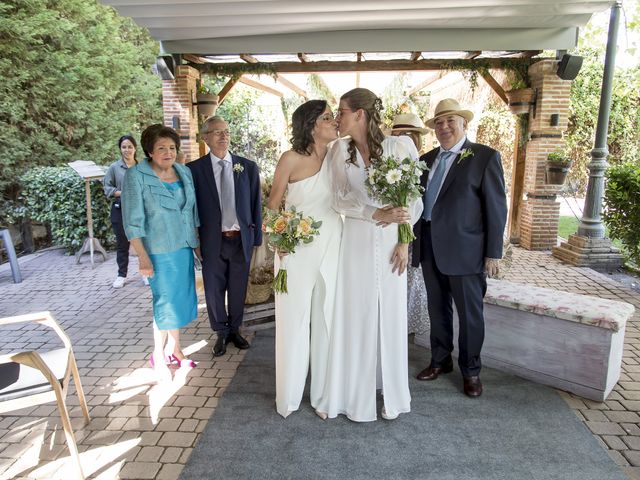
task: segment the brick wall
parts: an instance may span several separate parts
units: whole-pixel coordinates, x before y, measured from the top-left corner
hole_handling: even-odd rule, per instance
[[[200,157],[197,139],[198,127],[197,108],[192,104],[195,102],[196,82],[201,78],[198,70],[186,65],[181,65],[176,67],[175,80],[163,80],[163,123],[168,126],[173,126],[173,118],[178,117],[180,121],[180,127],[177,131],[181,139],[181,150],[185,154],[187,163]]]
[[[571,81],[561,80],[556,74],[557,62],[552,59],[541,61],[531,66],[529,70],[532,86],[537,92],[536,104],[529,115],[529,127],[530,139],[527,144],[525,169],[524,188],[526,199],[522,203],[520,239],[522,246],[530,250],[548,250],[556,245],[560,205],[556,197],[562,187],[546,184],[546,167],[547,155],[559,147],[564,147],[563,133],[567,128],[569,110]],[[551,114],[559,114],[558,126],[551,126]]]

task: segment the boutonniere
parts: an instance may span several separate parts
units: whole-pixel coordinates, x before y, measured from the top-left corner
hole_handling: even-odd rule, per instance
[[[242,164],[238,163],[235,163],[233,166],[233,172],[237,174],[244,172],[244,168]]]
[[[459,155],[460,155],[459,160],[458,158],[457,164],[458,164],[463,160],[466,158],[471,157],[475,154],[474,153],[470,148],[466,148],[461,151]]]

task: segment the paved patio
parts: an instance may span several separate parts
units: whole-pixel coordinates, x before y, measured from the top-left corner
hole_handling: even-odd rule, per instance
[[[77,266],[74,257],[65,256],[61,250],[53,249],[21,259],[24,283],[13,285],[8,265],[0,265],[0,317],[44,310],[50,310],[72,338],[92,419],[88,426],[82,427],[81,414],[73,392],[68,399],[85,473],[92,478],[109,479],[177,479],[207,421],[215,412],[218,402],[243,358],[243,352],[231,347],[226,355],[214,361],[209,350],[214,339],[203,308],[198,320],[183,331],[182,340],[184,350],[200,364],[195,370],[176,370],[171,390],[167,391],[155,387],[148,361],[152,340],[149,291],[137,274],[131,274],[124,288],[117,290],[110,288],[116,269],[114,256],[92,268],[87,257]],[[590,269],[570,267],[562,264],[545,252],[530,252],[516,248],[506,278],[513,281],[625,301],[636,305],[636,314],[627,326],[622,377],[606,403],[594,402],[560,392],[578,416],[600,441],[611,457],[633,479],[640,479],[640,293]],[[0,478],[73,478],[68,453],[55,405],[49,404],[0,417]],[[3,328],[0,352],[58,346],[53,336],[45,337],[31,326]],[[135,258],[129,271],[137,271]]]

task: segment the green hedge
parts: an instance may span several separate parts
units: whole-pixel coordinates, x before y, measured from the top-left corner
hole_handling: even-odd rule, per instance
[[[630,260],[637,265],[640,265],[640,163],[625,163],[609,168],[606,173],[607,183],[605,191],[605,205],[603,217],[608,227],[611,238],[619,239],[627,251]]]
[[[68,167],[34,167],[20,177],[22,203],[24,207],[21,213],[24,217],[49,226],[54,244],[63,246],[71,253],[79,250],[88,234],[87,229],[86,204],[84,182],[75,171]],[[94,237],[98,238],[105,247],[113,244],[114,238],[109,216],[110,204],[104,193],[101,182],[94,180],[91,184],[92,213]]]

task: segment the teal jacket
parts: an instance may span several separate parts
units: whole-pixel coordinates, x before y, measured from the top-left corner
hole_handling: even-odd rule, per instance
[[[198,244],[196,228],[200,226],[196,203],[194,186],[190,170],[181,164],[174,164],[174,168],[183,184],[186,200],[181,210],[172,194],[163,184],[151,167],[146,158],[126,171],[122,191],[122,208],[124,228],[129,241],[140,237],[148,254],[169,253],[185,247],[196,248]]]

